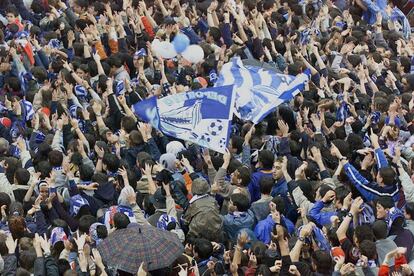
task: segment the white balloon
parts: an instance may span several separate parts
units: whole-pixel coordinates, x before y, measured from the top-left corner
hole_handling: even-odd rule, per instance
[[[158,43],[156,41],[154,50],[157,56],[167,59],[169,59],[174,58],[177,54],[174,47],[172,43],[165,41],[163,41]]]
[[[186,49],[182,54],[183,58],[192,63],[197,63],[201,62],[204,58],[204,52],[202,48],[198,45],[191,45],[186,48]]]
[[[158,53],[158,50],[160,46],[161,41],[158,39],[154,39],[151,44],[151,47],[154,52],[154,53]]]

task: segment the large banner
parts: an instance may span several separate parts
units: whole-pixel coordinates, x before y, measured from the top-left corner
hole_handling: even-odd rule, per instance
[[[236,94],[235,109],[235,113],[239,118],[257,123],[259,122],[276,107],[282,103],[291,100],[295,95],[304,90],[305,84],[309,79],[309,74],[308,72],[294,76],[280,74],[254,66],[245,66],[240,58],[234,58],[228,63],[224,64],[220,72],[219,78],[215,84],[215,88],[227,85],[234,85],[234,89]]]
[[[227,86],[215,87],[184,93],[170,95],[160,99],[153,97],[137,103],[133,106],[134,112],[142,119],[146,121],[166,135],[182,139],[219,152],[224,153],[228,142],[231,126],[235,98],[232,84]]]

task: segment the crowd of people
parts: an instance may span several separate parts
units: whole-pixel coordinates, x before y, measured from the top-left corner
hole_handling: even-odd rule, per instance
[[[0,267],[1,275],[353,275],[414,275],[414,41],[411,35],[410,14],[399,5],[408,1],[366,0],[157,0],[153,1],[123,0],[0,0]],[[189,142],[169,137],[141,120],[131,106],[150,97],[162,97],[213,86],[223,65],[234,57],[254,61],[276,72],[295,76],[307,70],[312,72],[304,90],[291,100],[280,105],[257,125],[234,116],[226,152],[221,154]],[[201,62],[193,63],[179,55],[168,60],[156,54],[152,41],[173,41],[178,34],[185,34],[192,44],[200,45],[205,56]],[[127,239],[111,246],[116,237]],[[145,232],[149,239],[135,238]]]

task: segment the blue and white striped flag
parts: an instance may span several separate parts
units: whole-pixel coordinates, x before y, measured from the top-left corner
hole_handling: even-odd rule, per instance
[[[139,102],[132,106],[134,111],[142,120],[149,122],[154,127],[166,135],[174,137],[197,144],[203,147],[211,149],[221,153],[224,153],[229,140],[231,129],[231,122],[233,115],[235,95],[232,86],[222,86],[209,88],[166,96],[160,99],[153,97]]]
[[[402,27],[402,30],[401,30],[403,34],[405,39],[407,39],[410,37],[411,31],[410,23],[406,16],[399,8],[395,7],[394,7],[391,13],[391,21],[396,22],[396,21],[399,22]]]
[[[22,110],[23,116],[26,122],[32,119],[35,113],[33,106],[30,102],[26,100],[22,100],[21,103]]]
[[[259,122],[276,107],[282,103],[291,99],[300,92],[304,90],[305,84],[309,79],[310,72],[303,73],[296,76],[280,74],[254,66],[245,66],[240,58],[234,58],[228,63],[224,64],[217,81],[214,87],[219,87],[227,85],[234,85],[236,95],[235,108],[235,115],[244,120],[249,120],[255,123]]]
[[[86,98],[88,94],[87,89],[81,85],[76,85],[75,88],[75,93],[77,97],[82,98]]]

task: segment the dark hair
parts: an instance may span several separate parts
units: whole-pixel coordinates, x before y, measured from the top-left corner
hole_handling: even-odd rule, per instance
[[[82,181],[91,181],[92,178],[95,172],[94,171],[90,166],[83,164],[79,166],[79,176]]]
[[[97,222],[97,220],[94,216],[90,215],[84,215],[80,217],[79,222],[79,226],[78,228],[80,233],[84,233],[88,234],[89,233],[89,229],[92,224],[96,222]]]
[[[414,219],[414,203],[412,202],[407,202],[405,208],[406,213],[409,215],[411,219]]]
[[[318,250],[314,252],[313,251],[312,258],[313,261],[316,266],[316,271],[319,273],[329,275],[332,273],[332,259],[329,253],[329,251],[327,252],[320,250]]]
[[[340,186],[335,189],[336,198],[337,202],[338,200],[342,205],[345,198],[350,192],[349,188],[345,186]]]
[[[123,63],[122,64],[122,59],[118,56],[120,55],[114,55],[110,56],[107,60],[107,62],[110,67],[114,67],[119,68],[121,67]]]
[[[388,233],[387,225],[385,221],[381,220],[377,220],[372,224],[373,233],[377,241],[378,240],[384,239],[387,237]]]
[[[365,240],[361,242],[359,247],[360,253],[368,258],[368,260],[376,259],[377,255],[376,245],[375,242],[369,240]]]
[[[104,164],[107,166],[107,170],[111,172],[117,172],[119,168],[120,162],[120,161],[115,154],[109,153],[105,153],[102,160],[103,164]]]
[[[33,274],[29,273],[31,272],[21,267],[18,267],[16,270],[16,271],[15,275],[18,276],[30,276]]]
[[[326,184],[322,184],[319,188],[319,193],[322,198],[323,198],[328,191],[335,190],[332,187]]]
[[[358,225],[355,229],[354,234],[358,242],[360,243],[365,240],[374,241],[374,235],[370,225],[365,224],[363,225]]]
[[[15,17],[19,16],[19,12],[15,6],[13,5],[9,5],[6,9],[6,10],[5,14],[9,14],[10,13],[14,15]]]
[[[63,156],[62,152],[61,152],[57,150],[53,150],[49,152],[48,156],[49,162],[52,167],[58,167],[62,165],[63,160]]]
[[[108,235],[108,231],[105,225],[98,225],[96,228],[97,233],[97,237],[101,239],[105,239]]]
[[[389,209],[393,207],[394,207],[394,202],[392,197],[390,196],[381,196],[380,198],[379,196],[376,202],[376,203],[381,205],[384,209]]]
[[[4,192],[0,192],[0,206],[6,205],[6,215],[8,212],[9,208],[11,204],[11,200],[10,196],[6,193]],[[0,212],[0,216],[1,218],[1,214]]]
[[[249,184],[251,180],[251,174],[250,169],[245,166],[242,166],[237,169],[237,170],[239,174],[239,177],[241,180],[240,186],[247,187]]]
[[[14,175],[16,179],[18,185],[27,185],[30,179],[30,173],[27,169],[21,168],[17,168]]]
[[[124,130],[128,133],[129,133],[134,130],[137,130],[136,122],[135,122],[134,118],[133,118],[129,116],[124,116],[121,120],[121,124]]]
[[[261,162],[263,169],[267,169],[268,170],[272,169],[274,161],[274,155],[271,151],[267,150],[260,150],[258,156],[258,161]]]
[[[276,204],[276,210],[281,214],[285,214],[286,212],[286,207],[285,202],[281,196],[275,196],[274,198],[273,196],[272,202]]]
[[[266,195],[271,193],[274,183],[274,181],[272,177],[262,177],[260,181],[260,190],[261,194],[266,194]]]
[[[213,247],[210,241],[207,240],[203,238],[201,238],[195,240],[193,246],[194,253],[195,251],[197,253],[199,258],[203,260],[208,259],[213,253]]]
[[[40,178],[45,179],[43,178],[49,177],[50,173],[52,170],[52,168],[49,162],[47,161],[40,161],[37,165],[36,171],[40,172],[41,173]]]
[[[230,196],[230,200],[231,200],[234,206],[236,206],[238,211],[241,212],[245,212],[249,209],[250,205],[250,202],[246,195],[241,193],[235,193]]]
[[[390,167],[384,167],[379,170],[379,173],[383,180],[384,185],[391,185],[395,184],[396,180],[396,174],[394,170]]]
[[[242,152],[244,140],[241,136],[237,135],[231,137],[231,142],[232,148],[236,149],[236,154],[240,154]]]
[[[33,270],[35,261],[37,257],[36,253],[33,248],[32,250],[26,250],[20,251],[19,258],[19,266],[29,271],[31,271]]]
[[[127,227],[130,222],[130,221],[127,215],[118,212],[117,214],[116,212],[113,218],[114,223],[114,227],[117,229],[123,229],[127,228]]]
[[[71,269],[69,262],[65,259],[58,259],[57,262],[58,267],[59,275],[63,275],[66,271]]]

